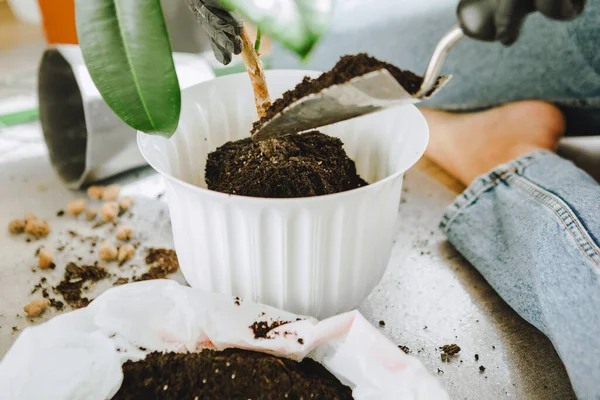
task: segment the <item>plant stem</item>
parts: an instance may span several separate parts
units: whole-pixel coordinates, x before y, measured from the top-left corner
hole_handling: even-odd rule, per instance
[[[254,93],[256,109],[259,119],[266,116],[266,111],[271,104],[270,97],[263,69],[262,63],[254,47],[251,42],[245,27],[241,34],[243,45],[243,49],[241,55],[245,65],[251,81]],[[277,139],[259,141],[259,146],[263,154],[269,158],[276,154],[277,150]],[[260,42],[260,29],[257,35],[257,42]]]
[[[266,115],[267,108],[271,105],[271,101],[263,69],[262,63],[257,54],[245,28],[241,32],[241,37],[243,44],[243,49],[241,55],[245,65],[251,81],[254,93],[255,101],[258,117],[261,118]]]
[[[260,48],[262,35],[262,31],[260,25],[257,28],[257,33],[254,48],[255,52],[260,55],[260,51],[259,53]]]

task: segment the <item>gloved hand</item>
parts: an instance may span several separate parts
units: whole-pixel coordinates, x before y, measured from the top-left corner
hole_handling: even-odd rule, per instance
[[[242,41],[240,37],[242,30],[242,21],[237,18],[221,5],[218,0],[188,0],[191,9],[200,23],[211,38],[211,45],[216,58],[221,63],[225,65],[229,64],[232,59],[232,54],[239,54],[242,50]]]
[[[487,41],[499,41],[507,46],[514,43],[518,38],[522,24],[527,14],[537,11],[552,19],[561,20],[570,20],[581,14],[587,0],[461,0],[458,6],[457,15],[459,23],[465,34],[475,39]]]

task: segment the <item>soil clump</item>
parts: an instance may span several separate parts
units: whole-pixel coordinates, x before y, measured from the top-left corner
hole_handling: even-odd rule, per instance
[[[162,400],[179,399],[254,399],[336,399],[341,400],[352,399],[351,389],[340,382],[320,364],[310,359],[306,359],[299,363],[294,361],[256,352],[237,349],[227,349],[223,351],[205,350],[199,353],[151,353],[144,360],[136,362],[128,362],[123,365],[124,379],[120,390],[112,399],[117,400],[148,399]]]
[[[292,135],[273,141],[272,154],[263,153],[260,144],[248,138],[227,143],[208,155],[206,167],[206,181],[209,189],[229,194],[253,197],[276,198],[287,198],[308,197],[338,193],[368,185],[357,173],[354,161],[349,158],[344,150],[342,140],[315,131]]]

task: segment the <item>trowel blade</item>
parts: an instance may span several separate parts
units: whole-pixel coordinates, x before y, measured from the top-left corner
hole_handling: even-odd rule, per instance
[[[413,104],[432,96],[446,84],[450,77],[441,77],[433,91],[425,97],[417,97],[408,93],[385,68],[351,79],[345,83],[331,86],[320,91],[306,96],[294,102],[261,126],[251,137],[255,140],[264,140],[280,137],[288,134],[301,132],[332,124],[400,105]]]

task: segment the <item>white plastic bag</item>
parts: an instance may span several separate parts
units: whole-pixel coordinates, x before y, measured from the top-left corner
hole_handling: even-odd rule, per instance
[[[86,308],[59,316],[41,325],[25,329],[0,364],[0,391],[3,399],[12,400],[44,399],[53,400],[102,400],[111,398],[118,390],[123,378],[121,365],[128,360],[141,360],[151,351],[195,351],[205,348],[223,349],[233,347],[262,351],[298,360],[309,356],[320,362],[340,380],[353,388],[353,397],[358,400],[369,399],[443,400],[448,398],[438,381],[431,376],[419,360],[404,353],[388,340],[356,311],[346,313],[321,321],[305,318],[266,306],[193,289],[168,280],[154,280],[121,286],[108,290]],[[256,339],[250,327],[255,321],[293,321],[270,332],[267,339]]]

